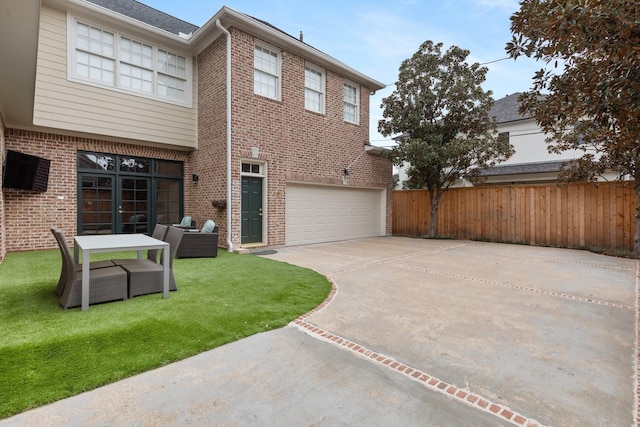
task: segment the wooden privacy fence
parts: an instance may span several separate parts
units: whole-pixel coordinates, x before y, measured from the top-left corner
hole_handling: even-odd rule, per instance
[[[438,212],[437,235],[459,239],[472,239],[569,247],[595,247],[632,250],[635,230],[636,195],[632,183],[598,183],[600,185],[588,184],[482,187],[454,188],[443,194]],[[430,198],[427,190],[407,190],[393,192],[393,234],[404,236],[427,235],[430,221]]]

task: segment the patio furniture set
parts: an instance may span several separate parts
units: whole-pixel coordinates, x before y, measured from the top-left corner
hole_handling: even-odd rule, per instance
[[[62,265],[60,277],[55,292],[63,309],[81,306],[83,311],[88,309],[88,305],[117,300],[126,300],[135,296],[162,292],[164,297],[168,297],[169,291],[176,291],[177,287],[173,272],[173,260],[183,246],[182,257],[217,257],[217,228],[214,223],[211,233],[198,230],[186,231],[182,228],[157,224],[151,237],[143,234],[121,234],[76,236],[73,256],[63,232],[54,226],[51,230],[61,251]],[[134,250],[138,252],[138,258],[114,259],[94,262],[90,262],[91,253]],[[142,257],[142,250],[147,250],[147,258]],[[80,250],[82,250],[82,263],[80,263]],[[160,261],[157,257],[161,253]]]

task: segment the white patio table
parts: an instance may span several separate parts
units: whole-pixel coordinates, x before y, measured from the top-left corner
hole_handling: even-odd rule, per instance
[[[142,251],[152,249],[164,249],[163,254],[163,298],[169,297],[169,275],[170,257],[169,243],[151,237],[143,234],[112,234],[108,235],[84,235],[75,237],[74,257],[77,264],[79,261],[79,251],[82,250],[82,311],[88,310],[89,302],[90,254],[95,253],[121,251],[131,251],[136,250],[138,253],[138,258],[142,258]]]

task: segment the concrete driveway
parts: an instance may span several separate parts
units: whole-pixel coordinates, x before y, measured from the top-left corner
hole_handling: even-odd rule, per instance
[[[185,360],[0,422],[1,426],[34,425],[260,425],[332,426],[387,425],[493,426],[498,425],[619,426],[636,425],[636,261],[602,256],[583,251],[448,240],[421,240],[401,238],[371,239],[278,249],[276,254],[262,256],[310,268],[328,276],[337,286],[327,303],[283,329],[253,336]]]

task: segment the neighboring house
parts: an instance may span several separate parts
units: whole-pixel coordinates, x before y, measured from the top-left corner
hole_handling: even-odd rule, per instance
[[[527,114],[523,115],[518,113],[519,103],[518,99],[521,93],[515,93],[495,101],[489,115],[496,118],[497,122],[498,137],[513,146],[515,151],[514,155],[504,162],[492,168],[482,171],[481,175],[485,178],[484,185],[513,184],[537,184],[548,183],[556,181],[563,162],[580,157],[583,152],[576,150],[569,150],[559,154],[548,153],[546,136],[533,118]],[[403,181],[407,179],[406,166],[399,168],[399,182],[395,189],[401,189]],[[471,186],[474,184],[462,179],[456,186]]]
[[[201,29],[133,0],[3,0],[0,4],[0,150],[4,164],[7,149],[51,159],[48,191],[38,192],[3,188],[0,203],[0,257],[9,251],[55,247],[49,228],[58,224],[69,234],[120,233],[130,229],[152,231],[155,223],[178,223],[183,215],[193,216],[198,226],[211,217],[220,227],[220,245],[235,249],[262,246],[279,246],[386,235],[391,233],[392,164],[369,146],[369,96],[384,85],[267,23],[223,6]]]
[[[549,153],[545,135],[534,119],[527,114],[521,115],[518,111],[520,104],[518,100],[521,93],[514,93],[496,101],[490,112],[491,116],[496,118],[499,138],[512,145],[515,151],[514,155],[504,162],[490,169],[485,170],[480,174],[486,179],[485,184],[530,184],[555,182],[564,162],[581,156],[583,152],[576,150],[570,150],[557,154]]]

